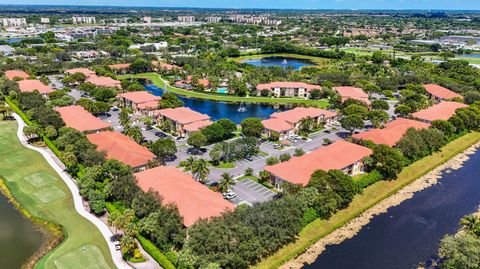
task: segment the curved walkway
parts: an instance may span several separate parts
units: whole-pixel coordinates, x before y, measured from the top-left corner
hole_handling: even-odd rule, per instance
[[[22,145],[29,149],[39,152],[57,173],[62,179],[71,191],[77,213],[85,218],[95,225],[99,230],[107,243],[113,261],[118,269],[133,269],[122,258],[120,251],[116,251],[113,242],[110,242],[110,238],[113,234],[105,223],[104,223],[99,219],[85,210],[82,198],[79,194],[79,191],[73,179],[64,171],[62,169],[48,152],[46,149],[35,147],[27,143],[27,139],[23,135],[23,129],[26,125],[24,121],[16,113],[12,114],[18,123],[17,135]]]

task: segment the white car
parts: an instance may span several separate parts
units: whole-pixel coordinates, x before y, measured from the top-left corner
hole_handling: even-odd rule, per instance
[[[227,190],[229,191],[223,193],[223,197],[228,200],[230,200],[236,198],[237,194],[236,196],[236,193],[231,190]]]

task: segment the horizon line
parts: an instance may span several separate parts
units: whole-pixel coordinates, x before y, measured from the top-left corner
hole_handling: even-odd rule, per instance
[[[67,4],[0,4],[0,6],[24,6],[40,7],[89,7],[130,8],[152,8],[179,9],[211,9],[220,10],[224,9],[239,10],[286,10],[284,11],[293,10],[316,11],[476,11],[480,12],[480,9],[446,9],[424,8],[407,8],[403,9],[389,8],[380,9],[370,8],[345,8],[341,9],[331,8],[269,8],[247,7],[238,8],[232,7],[205,7],[183,6],[149,6],[127,5],[96,5],[92,4],[86,5],[77,4],[73,5]]]

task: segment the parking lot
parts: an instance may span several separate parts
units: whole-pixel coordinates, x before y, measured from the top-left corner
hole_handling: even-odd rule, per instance
[[[273,198],[276,194],[276,193],[267,188],[260,184],[250,179],[246,178],[241,181],[237,181],[236,185],[231,188],[237,194],[237,198],[236,198],[231,201],[237,204],[242,201],[246,201],[251,204],[260,202],[264,202],[269,200]]]

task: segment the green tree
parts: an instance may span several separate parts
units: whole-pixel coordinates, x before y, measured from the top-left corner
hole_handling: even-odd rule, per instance
[[[291,159],[291,155],[287,153],[284,153],[279,156],[279,161],[281,162],[285,162]]]
[[[266,160],[266,165],[268,166],[272,166],[279,163],[280,162],[278,158],[274,156],[270,156],[272,157],[268,157]]]
[[[381,173],[385,178],[390,179],[395,179],[399,173],[400,173],[404,166],[404,158],[401,152],[396,149],[390,147],[386,145],[378,145],[374,147],[372,156],[374,167],[377,171]]]
[[[183,107],[184,105],[184,103],[173,93],[169,92],[165,92],[162,96],[162,98],[159,102],[159,108],[165,109],[166,108],[172,108]]]
[[[351,116],[342,117],[344,118],[340,119],[341,126],[345,129],[349,130],[352,134],[355,130],[356,129],[363,128],[364,126],[364,122],[361,116],[357,115],[349,115]]]
[[[446,137],[450,137],[451,136],[454,134],[456,130],[454,126],[451,122],[443,120],[435,120],[430,124],[432,124],[431,127],[440,130]]]
[[[372,107],[373,109],[382,110],[387,110],[389,109],[389,105],[387,101],[383,100],[373,100],[372,103]]]
[[[264,127],[259,118],[245,118],[241,123],[242,132],[245,136],[250,137],[260,137],[264,129]]]
[[[209,168],[208,167],[208,162],[204,159],[200,159],[196,160],[192,168],[192,173],[196,179],[203,183],[205,182],[210,172]]]
[[[398,105],[395,109],[394,112],[399,115],[403,117],[405,117],[409,115],[412,111],[412,108],[410,106],[401,104],[402,105]]]
[[[128,136],[133,140],[138,143],[140,143],[143,139],[143,135],[140,126],[131,126],[133,127],[126,128],[125,133]]]
[[[380,128],[384,126],[388,121],[390,117],[389,117],[388,113],[382,110],[373,110],[368,112],[367,117],[376,128]]]
[[[206,136],[202,133],[197,131],[190,134],[187,140],[188,144],[198,149],[203,147],[208,144],[207,143],[208,141]]]
[[[439,268],[446,269],[457,269],[461,268],[476,269],[480,269],[480,239],[474,235],[467,233],[462,234],[454,235],[447,235],[441,240],[439,249],[438,254],[442,261]]]
[[[159,159],[164,163],[167,159],[173,156],[177,153],[177,148],[175,143],[172,139],[166,138],[161,138],[151,144],[150,149],[157,157]]]

